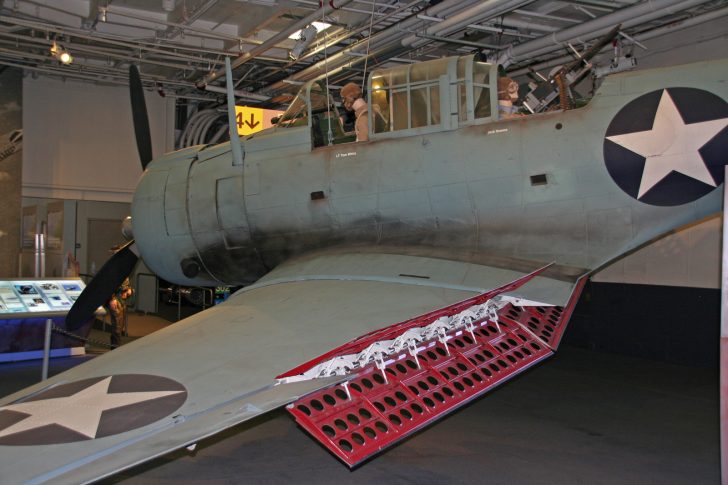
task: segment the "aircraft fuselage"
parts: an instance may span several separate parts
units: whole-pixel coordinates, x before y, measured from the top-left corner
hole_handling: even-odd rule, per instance
[[[534,265],[556,261],[565,277],[573,277],[598,267],[671,230],[718,212],[722,198],[718,189],[687,203],[669,206],[650,204],[631,196],[616,184],[605,163],[605,137],[611,121],[631,100],[666,87],[695,87],[727,100],[726,62],[711,62],[669,69],[669,80],[664,77],[665,69],[623,74],[607,78],[594,98],[583,108],[520,117],[423,134],[374,139],[370,142],[341,144],[311,149],[310,127],[274,128],[243,139],[244,166],[234,166],[228,145],[189,148],[163,156],[149,165],[135,194],[133,208],[134,232],[143,256],[153,270],[166,279],[187,285],[248,284],[290,256],[319,248],[360,246],[383,252],[394,247],[399,252],[498,265],[498,260]]]

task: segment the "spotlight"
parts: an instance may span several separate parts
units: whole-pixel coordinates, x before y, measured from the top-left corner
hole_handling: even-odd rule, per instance
[[[54,41],[50,49],[50,54],[63,64],[67,65],[73,62],[73,58],[70,53],[61,46],[55,41]]]
[[[290,59],[294,61],[298,59],[308,46],[312,43],[318,32],[318,31],[315,25],[311,24],[300,31],[300,35],[293,48],[289,51],[288,55]]]

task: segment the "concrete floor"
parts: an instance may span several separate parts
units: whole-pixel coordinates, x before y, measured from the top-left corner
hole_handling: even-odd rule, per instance
[[[720,482],[717,370],[678,366],[634,358],[564,347],[555,357],[359,467],[352,472],[302,431],[285,411],[278,411],[238,426],[200,443],[195,452],[179,451],[120,474],[104,483],[142,484],[173,483],[199,484],[276,483],[470,483],[507,484],[582,483],[699,484]],[[39,362],[0,365],[0,396],[32,383],[40,372]],[[57,372],[93,357],[54,359],[50,372]]]

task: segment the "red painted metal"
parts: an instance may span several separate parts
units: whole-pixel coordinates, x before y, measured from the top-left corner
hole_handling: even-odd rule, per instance
[[[416,359],[406,352],[388,357],[383,370],[372,364],[364,368],[346,383],[316,391],[289,405],[288,409],[298,423],[346,464],[352,467],[497,386],[554,353],[549,346],[552,342],[558,343],[584,283],[579,281],[566,307],[514,307],[509,304],[500,310],[498,324],[482,319],[474,323],[473,333],[461,328],[448,333],[447,348],[436,339],[420,345]]]
[[[460,312],[474,305],[481,304],[500,294],[515,290],[549,268],[553,264],[549,264],[508,284],[454,304],[381,329],[375,330],[330,351],[287,372],[276,377],[278,379],[302,374],[316,365],[337,356],[355,353],[359,352],[373,343],[379,341],[393,338],[411,328],[424,326],[443,316],[449,316]]]
[[[557,349],[564,332],[572,314],[577,301],[587,280],[585,276],[577,281],[568,303],[565,307],[550,306],[522,307],[516,307],[510,306],[504,309],[504,313],[505,317],[510,319],[531,331],[544,341],[551,349]]]

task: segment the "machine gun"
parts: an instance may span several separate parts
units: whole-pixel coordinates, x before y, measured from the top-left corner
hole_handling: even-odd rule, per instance
[[[522,105],[532,113],[546,111],[558,97],[561,109],[571,109],[574,105],[574,101],[571,87],[583,80],[593,67],[590,61],[598,52],[618,35],[621,25],[620,23],[599,39],[589,48],[582,53],[578,52],[570,43],[569,46],[576,56],[575,60],[568,64],[563,65],[552,71],[548,78],[539,75],[543,82],[532,85],[530,92],[526,96]]]

